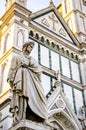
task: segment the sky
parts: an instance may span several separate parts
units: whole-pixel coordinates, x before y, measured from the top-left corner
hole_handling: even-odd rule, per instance
[[[50,0],[27,0],[28,2],[28,9],[33,12],[35,12],[42,9],[46,7],[48,7]],[[5,1],[7,0],[0,0],[0,18],[1,18],[5,11]],[[57,7],[60,3],[61,0],[53,0],[54,5]]]

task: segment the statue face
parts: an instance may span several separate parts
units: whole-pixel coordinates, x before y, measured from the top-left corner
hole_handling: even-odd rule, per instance
[[[31,44],[29,45],[28,46],[26,50],[29,54],[32,50],[34,46]]]

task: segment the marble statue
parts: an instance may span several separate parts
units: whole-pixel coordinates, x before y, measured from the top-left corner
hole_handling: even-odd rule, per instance
[[[40,65],[35,61],[35,59],[30,56],[30,54],[34,46],[34,43],[32,42],[26,42],[23,46],[21,54],[13,57],[11,63],[7,80],[8,83],[10,84],[12,93],[12,98],[10,106],[10,112],[13,113],[13,122],[15,123],[21,120],[22,119],[28,118],[27,115],[31,112],[33,113],[42,119],[45,120],[47,115],[46,98],[44,94],[44,91],[41,82],[41,75],[42,69]]]
[[[85,113],[84,106],[80,106],[82,107],[79,107],[78,112],[77,114],[79,119],[81,120],[85,119]]]
[[[61,87],[61,77],[59,69],[58,71],[54,73],[55,79],[55,81],[54,86],[59,87]]]
[[[81,124],[83,129],[86,128],[86,123],[85,112],[85,108],[86,107],[83,106],[79,107],[77,115],[79,120],[80,120]]]

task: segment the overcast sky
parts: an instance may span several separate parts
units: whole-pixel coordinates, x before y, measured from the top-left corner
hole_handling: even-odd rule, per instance
[[[50,0],[27,0],[28,2],[28,9],[33,12],[37,11],[46,7],[48,7]],[[4,6],[5,8],[5,1],[7,0],[0,0],[0,17],[2,17],[3,13],[4,15],[5,10]],[[53,0],[54,5],[57,7],[60,3],[61,0]]]

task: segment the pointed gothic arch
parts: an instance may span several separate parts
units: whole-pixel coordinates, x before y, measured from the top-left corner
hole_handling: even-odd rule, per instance
[[[50,118],[49,119],[51,124],[51,119],[53,123],[54,121],[58,123],[57,124],[63,129],[61,130],[67,130],[65,129],[71,130],[71,128],[74,130],[78,130],[78,127],[73,120],[72,117],[67,114],[67,113],[60,109],[56,110],[55,110],[50,113]]]
[[[17,34],[17,46],[20,48],[22,48],[22,46],[24,42],[24,33],[22,29],[20,29]]]
[[[10,34],[8,32],[5,37],[3,48],[3,53],[4,53],[8,50],[10,46],[9,47],[10,43]]]
[[[77,125],[76,125],[74,120],[73,120],[71,116],[68,115],[70,114],[68,114],[64,111],[61,109],[56,109],[52,110],[49,114],[49,122],[51,123],[52,122],[56,122],[58,125],[59,126],[61,127],[61,130],[71,130],[71,129],[75,130],[79,130]],[[54,123],[54,125],[55,125],[55,124]]]
[[[61,49],[62,54],[63,53],[65,53],[65,50],[63,46]]]
[[[59,51],[60,50],[60,46],[58,45],[56,45],[57,50]]]
[[[58,122],[57,120],[52,118],[51,120],[50,118],[50,124],[55,127],[57,128],[54,130],[65,130],[63,125]]]
[[[69,50],[66,50],[66,55],[69,56],[70,52],[69,54]]]
[[[72,57],[70,58],[74,58],[74,53],[71,52],[70,56]]]
[[[51,46],[54,48],[55,47],[55,43],[53,42],[51,42]]]
[[[79,61],[77,60],[79,60],[78,55],[75,55],[75,60]]]
[[[50,45],[50,43],[48,39],[46,39],[46,44],[49,45]]]
[[[37,33],[36,32],[35,37],[38,41],[39,39],[39,34]]]
[[[7,62],[8,62],[7,60],[6,62],[2,64],[1,69],[1,85],[2,87],[0,89],[0,93],[1,93],[6,90],[7,86],[7,78],[8,70],[7,72],[8,68]]]
[[[34,37],[34,32],[31,30],[30,29],[29,35],[32,37]]]
[[[44,43],[45,41],[44,36],[41,36],[40,41]]]
[[[2,64],[1,71],[2,76],[1,77],[1,87],[2,85],[0,92],[4,91],[3,90],[4,84],[4,80],[5,72],[6,64],[4,64],[6,63]]]

